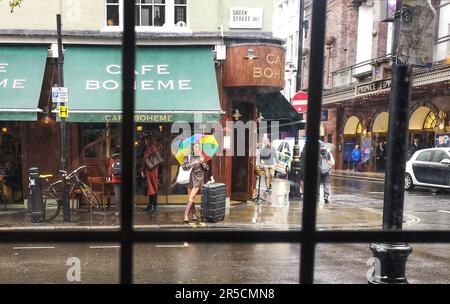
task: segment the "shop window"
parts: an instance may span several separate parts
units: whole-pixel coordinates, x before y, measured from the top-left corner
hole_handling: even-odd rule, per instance
[[[436,121],[436,117],[435,115],[431,110],[425,119],[423,127],[423,129],[434,129],[436,126],[437,122]]]
[[[80,127],[81,129],[81,153],[84,158],[105,158],[110,157],[112,147],[116,146],[119,142],[119,127],[115,125],[108,125],[101,123],[94,123],[92,124],[84,124]]]

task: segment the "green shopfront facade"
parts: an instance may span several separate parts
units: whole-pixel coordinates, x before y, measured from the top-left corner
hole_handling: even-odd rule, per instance
[[[178,122],[189,123],[193,131],[194,123],[215,122],[220,121],[221,111],[212,47],[140,47],[137,51],[136,78],[136,112],[135,116],[136,128],[136,178],[138,179],[136,201],[143,204],[148,201],[140,185],[139,173],[141,168],[144,145],[141,139],[144,134],[153,134],[166,160],[159,170],[159,189],[158,204],[186,203],[186,190],[175,183],[178,164],[171,152],[171,142],[181,131],[172,132],[173,123]],[[69,90],[69,115],[66,121],[70,124],[73,167],[83,164],[88,165],[90,176],[106,176],[109,159],[114,149],[120,141],[120,124],[122,120],[121,101],[121,48],[113,46],[86,46],[66,45],[64,67],[65,83]],[[55,114],[58,109],[52,109]]]
[[[21,200],[26,191],[23,185],[27,185],[28,155],[27,146],[28,125],[36,123],[39,113],[43,111],[38,108],[38,103],[40,98],[46,64],[47,52],[48,47],[44,45],[0,45],[0,162],[0,187],[1,199],[11,203],[16,202]],[[3,182],[3,178],[8,161],[14,163],[16,167],[16,172],[22,176],[22,185],[17,181],[13,185],[5,186]]]
[[[212,44],[205,45],[138,46],[136,70],[136,109],[135,113],[136,131],[136,179],[142,162],[143,148],[140,138],[147,133],[154,133],[166,161],[159,171],[159,204],[186,203],[186,188],[174,183],[179,166],[171,151],[171,143],[183,130],[173,128],[175,122],[181,122],[190,127],[192,132],[208,133],[203,128],[205,122],[215,122],[225,126],[228,121],[235,121],[232,115],[237,109],[243,114],[242,121],[255,120],[258,112],[258,95],[278,92],[283,88],[284,80],[280,71],[284,68],[284,49],[273,39],[256,45],[246,42],[228,42],[226,60],[215,60]],[[65,44],[64,72],[65,84],[69,91],[67,126],[68,134],[68,163],[69,171],[85,164],[89,169],[89,177],[106,177],[110,156],[120,140],[120,125],[122,121],[121,100],[121,47],[116,45]],[[37,166],[42,173],[59,174],[61,154],[60,129],[57,104],[52,103],[51,87],[59,85],[56,58],[48,57],[50,45],[41,45],[3,46],[0,51],[0,63],[9,63],[0,65],[0,122],[4,124],[15,124],[21,144],[17,145],[17,159],[21,162],[23,181],[22,189],[26,200],[28,189],[28,168]],[[224,148],[223,155],[214,157],[210,163],[211,172],[216,181],[227,183],[227,197],[239,201],[251,199],[254,190],[255,178],[253,171],[256,159],[250,155],[243,157],[229,155],[229,148]],[[261,60],[246,61],[247,48],[253,48]],[[146,203],[147,199],[139,185],[138,178],[136,203]],[[234,173],[243,171],[242,179]],[[26,76],[14,71],[15,66]],[[194,126],[199,126],[201,130],[194,130]],[[8,87],[16,85],[15,91]],[[219,143],[225,138],[218,138]]]

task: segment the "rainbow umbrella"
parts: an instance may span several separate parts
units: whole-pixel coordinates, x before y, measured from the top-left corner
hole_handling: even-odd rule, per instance
[[[218,146],[217,141],[213,135],[196,134],[182,141],[179,145],[179,147],[175,155],[175,157],[180,164],[181,164],[186,156],[191,152],[191,148],[194,143],[198,143],[201,144],[203,157],[204,157],[206,161],[210,160],[214,155],[217,150]]]

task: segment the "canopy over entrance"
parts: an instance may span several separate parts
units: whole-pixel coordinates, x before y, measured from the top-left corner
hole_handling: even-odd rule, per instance
[[[193,122],[195,118],[204,121],[218,121],[221,113],[212,49],[208,47],[137,47],[136,78],[135,86],[136,92],[136,111],[135,121],[141,123],[170,123],[178,121],[184,121]],[[66,85],[69,89],[70,102],[68,103],[69,113],[67,121],[78,122],[122,122],[121,105],[121,47],[87,46],[66,46],[65,69]]]
[[[47,46],[32,46],[4,45],[0,47],[0,120],[19,121],[33,121],[37,120],[38,104],[42,85],[47,53]]]

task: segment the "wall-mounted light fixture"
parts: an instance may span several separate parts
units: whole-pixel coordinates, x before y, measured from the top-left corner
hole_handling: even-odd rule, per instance
[[[258,58],[254,52],[254,49],[252,48],[248,48],[247,52],[247,56],[243,57],[246,59],[251,60],[259,59]]]
[[[238,109],[235,109],[235,111],[233,115],[231,115],[234,119],[236,121],[240,120],[241,116],[242,118],[242,113],[241,115]]]
[[[51,115],[47,113],[44,113],[44,116],[39,119],[39,122],[45,125],[53,125],[57,122],[51,117]]]
[[[296,67],[293,63],[289,63],[289,64],[286,69],[285,72],[290,73],[291,75],[295,73],[296,71],[297,73],[297,69]]]
[[[264,118],[261,112],[258,112],[258,116],[256,120],[259,124],[260,123],[264,120]]]

